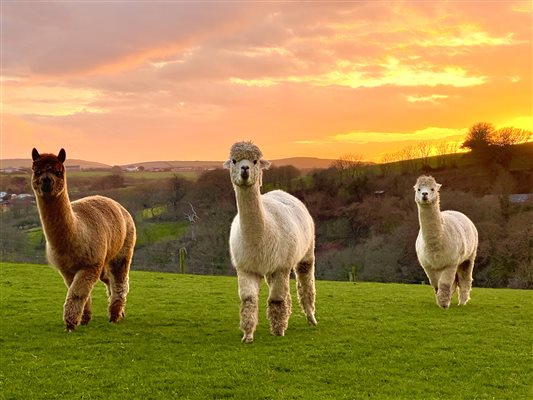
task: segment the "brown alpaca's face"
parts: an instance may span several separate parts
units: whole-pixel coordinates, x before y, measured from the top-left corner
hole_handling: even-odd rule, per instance
[[[36,195],[43,197],[56,197],[64,191],[65,187],[65,168],[63,163],[65,159],[65,153],[62,148],[58,156],[51,154],[39,154],[35,148],[32,154],[33,159],[32,172],[32,186]]]

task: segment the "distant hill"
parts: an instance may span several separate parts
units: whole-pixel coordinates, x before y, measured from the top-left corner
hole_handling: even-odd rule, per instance
[[[201,161],[157,161],[139,162],[121,165],[123,168],[131,166],[139,167],[142,166],[146,169],[187,168],[197,169],[222,167],[223,161]],[[299,169],[329,168],[335,160],[331,159],[323,159],[311,157],[294,157],[285,159],[271,160],[272,164],[279,167],[281,166],[292,165]],[[83,169],[109,169],[113,166],[102,163],[76,159],[67,159],[66,164],[68,166],[78,165]],[[0,161],[0,169],[7,168],[31,168],[32,163],[31,159],[5,159]]]
[[[335,160],[333,159],[323,159],[311,157],[295,157],[291,158],[288,158],[276,160],[272,160],[272,163],[276,166],[281,166],[292,165],[299,169],[329,168]]]
[[[121,167],[132,166],[137,167],[142,166],[146,169],[155,168],[212,168],[221,167],[224,161],[151,161],[149,162],[141,162],[124,165]],[[276,166],[281,166],[292,165],[299,169],[328,168],[336,160],[330,159],[324,159],[309,157],[292,157],[294,158],[289,158],[274,160],[269,160]]]
[[[77,159],[67,159],[65,163],[66,166],[75,166],[79,165],[83,169],[96,169],[98,168],[107,169],[112,167],[109,165],[97,162],[81,160]],[[17,168],[31,168],[32,164],[32,159],[4,159],[0,161],[0,168],[10,168],[8,167]]]

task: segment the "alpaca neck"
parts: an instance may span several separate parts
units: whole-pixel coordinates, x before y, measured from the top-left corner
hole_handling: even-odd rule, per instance
[[[238,214],[242,233],[244,238],[252,240],[255,238],[260,239],[265,228],[265,214],[261,198],[260,189],[258,184],[248,187],[239,187],[235,186]]]
[[[40,196],[36,196],[37,200],[37,204],[45,236],[48,243],[54,247],[61,246],[65,246],[75,233],[75,224],[76,218],[72,209],[70,201],[65,187],[65,189],[58,197],[45,198]]]
[[[438,198],[435,203],[428,205],[422,205],[418,204],[418,210],[420,227],[421,233],[425,243],[429,245],[439,244],[441,240],[443,232],[442,218],[440,210],[440,204]]]

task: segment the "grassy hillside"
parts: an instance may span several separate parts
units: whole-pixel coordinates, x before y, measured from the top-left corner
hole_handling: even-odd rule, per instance
[[[317,327],[309,327],[295,306],[286,337],[274,337],[269,334],[265,315],[266,287],[262,287],[260,322],[253,345],[242,345],[238,328],[237,282],[235,278],[132,272],[126,319],[118,325],[107,323],[105,293],[102,283],[95,288],[93,322],[71,334],[64,333],[61,315],[65,292],[62,280],[53,268],[35,265],[1,263],[0,268],[0,317],[1,323],[0,398],[5,399],[122,399],[126,398],[243,399],[532,399],[533,291],[474,288],[472,301],[466,307],[441,310],[433,302],[430,286],[360,283],[356,284],[318,281]]]

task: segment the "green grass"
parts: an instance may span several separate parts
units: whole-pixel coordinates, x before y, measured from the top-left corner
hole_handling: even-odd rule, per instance
[[[180,237],[188,228],[188,223],[184,221],[182,222],[168,222],[146,223],[139,225],[137,229],[137,245],[144,245],[162,240],[171,238],[176,239]]]
[[[44,239],[44,236],[43,231],[41,227],[35,227],[37,228],[32,228],[28,230],[27,231],[28,242],[31,246],[32,247],[36,248],[41,244]]]
[[[148,209],[148,208],[142,210],[139,215],[140,219],[144,220],[149,219],[160,216],[167,212],[168,207],[165,205],[160,205],[162,206],[157,206],[152,209]]]
[[[259,324],[253,345],[241,344],[238,322],[237,282],[235,278],[165,274],[133,271],[131,275],[126,319],[115,326],[107,322],[104,286],[100,282],[94,290],[94,317],[90,324],[70,334],[63,331],[62,306],[66,290],[57,272],[46,266],[0,263],[0,307],[1,327],[0,399],[170,399],[529,399],[533,397],[532,387],[533,291],[474,288],[472,301],[465,307],[441,310],[434,303],[430,286],[317,281],[317,327],[310,327],[297,309],[292,285],[294,311],[285,337],[271,337],[265,315],[266,287],[262,286]]]

